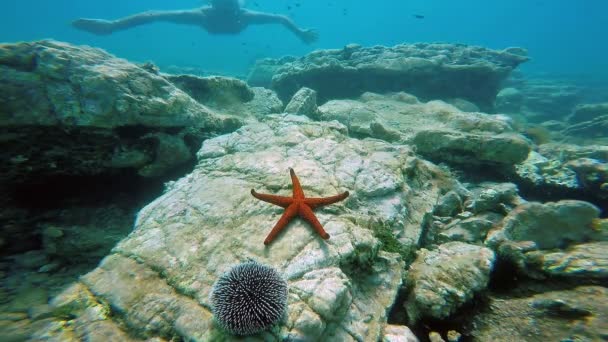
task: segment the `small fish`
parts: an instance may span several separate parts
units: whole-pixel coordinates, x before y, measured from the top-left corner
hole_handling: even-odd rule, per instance
[[[417,19],[424,19],[425,17],[424,15],[416,14],[414,14],[413,17]]]

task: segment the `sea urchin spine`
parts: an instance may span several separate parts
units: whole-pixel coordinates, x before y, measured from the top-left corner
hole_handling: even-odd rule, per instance
[[[248,335],[257,333],[267,329],[276,323],[284,316],[287,306],[287,283],[276,270],[268,266],[252,261],[248,261],[235,266],[219,278],[214,285],[210,296],[214,317],[221,327],[235,335]]]

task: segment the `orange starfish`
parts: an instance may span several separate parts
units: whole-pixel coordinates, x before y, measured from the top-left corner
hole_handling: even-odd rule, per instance
[[[264,245],[268,245],[290,221],[294,216],[299,216],[308,221],[323,239],[328,239],[330,236],[324,229],[314,214],[313,209],[326,205],[332,204],[343,200],[349,196],[348,191],[338,195],[322,198],[306,198],[299,181],[293,169],[289,168],[293,187],[293,196],[291,197],[257,193],[253,188],[250,193],[257,199],[283,207],[285,211],[264,241]]]

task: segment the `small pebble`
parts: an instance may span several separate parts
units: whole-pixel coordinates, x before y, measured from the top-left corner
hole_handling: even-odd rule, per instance
[[[456,342],[460,341],[461,336],[462,336],[459,332],[454,330],[450,330],[447,334],[448,342]]]
[[[438,332],[430,332],[429,335],[429,341],[432,342],[445,342],[445,341]]]

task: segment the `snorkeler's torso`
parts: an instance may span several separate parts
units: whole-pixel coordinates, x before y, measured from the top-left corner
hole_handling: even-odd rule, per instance
[[[209,9],[205,14],[205,21],[201,24],[209,33],[218,34],[234,34],[239,33],[247,26],[242,19],[243,9],[231,10],[227,10]]]

